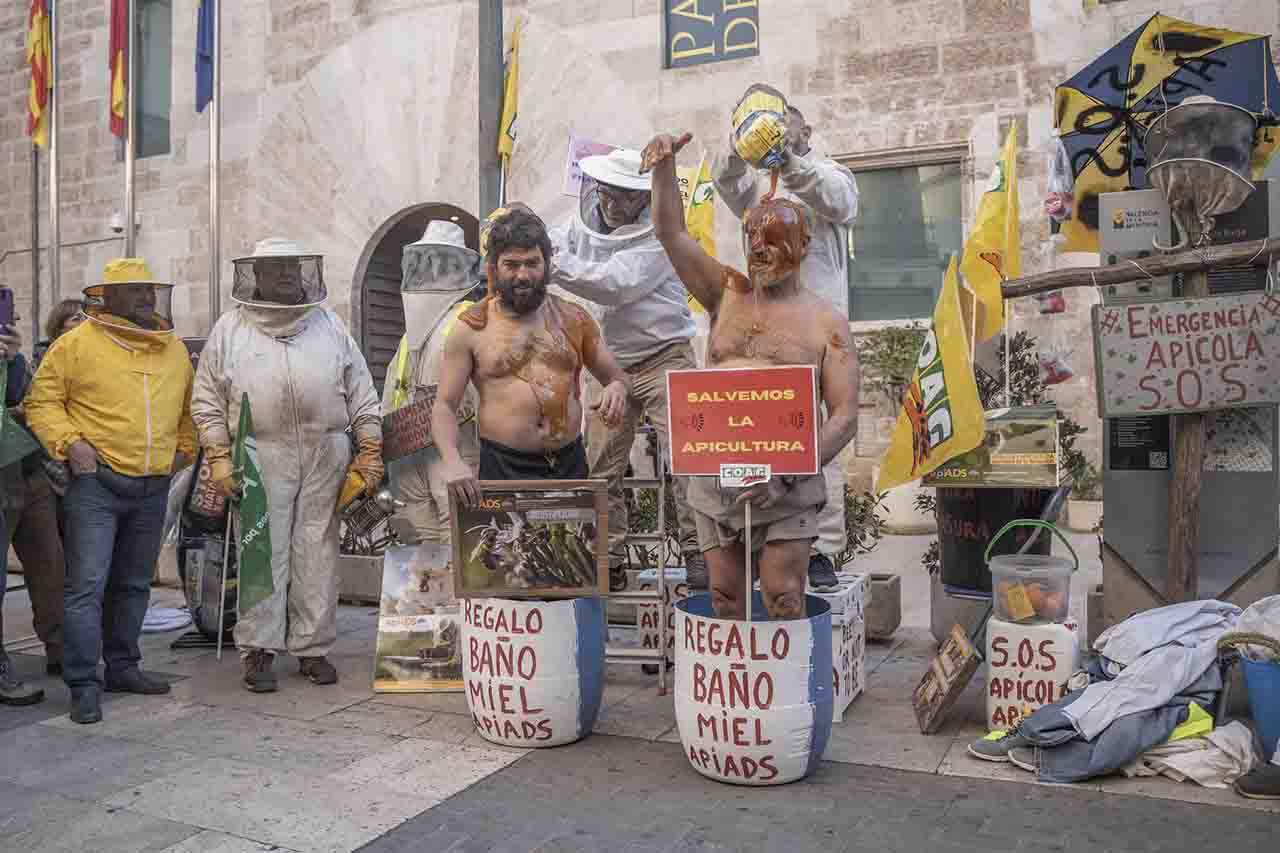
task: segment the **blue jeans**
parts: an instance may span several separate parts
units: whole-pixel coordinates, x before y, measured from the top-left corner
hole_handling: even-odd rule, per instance
[[[119,492],[108,488],[96,474],[75,476],[66,491],[64,541],[67,574],[64,591],[64,680],[70,688],[97,685],[99,649],[108,673],[120,673],[137,666],[141,658],[138,641],[149,600],[151,583],[160,550],[169,485],[169,477],[126,478],[108,471]]]

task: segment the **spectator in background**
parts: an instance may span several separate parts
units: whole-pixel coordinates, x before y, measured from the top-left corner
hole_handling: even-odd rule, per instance
[[[21,490],[21,460],[14,462],[0,474],[5,486],[0,492],[0,528],[5,528],[6,538],[0,541],[0,704],[17,705],[35,704],[43,700],[45,691],[25,684],[18,676],[3,646],[3,600],[7,584],[8,558],[7,535],[8,522],[14,514],[11,483],[17,481]],[[20,350],[22,343],[21,336],[14,326],[0,328],[0,358],[6,371],[5,407],[14,407],[20,404],[27,379],[27,363]],[[36,616],[37,631],[42,640],[49,641],[46,633],[40,630],[42,619],[36,601],[48,598],[43,595],[45,577],[36,578],[34,573],[27,579]]]
[[[37,370],[43,356],[60,336],[73,329],[86,319],[83,299],[68,298],[62,300],[52,307],[45,323],[45,339],[36,343],[33,353],[32,373]]]

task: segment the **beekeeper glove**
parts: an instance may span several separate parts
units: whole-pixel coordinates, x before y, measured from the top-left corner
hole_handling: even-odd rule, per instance
[[[218,492],[227,499],[236,499],[240,496],[241,486],[235,473],[231,456],[231,449],[224,445],[212,445],[204,448],[205,457],[209,460],[211,478]]]
[[[356,427],[357,451],[347,470],[347,475],[339,497],[339,511],[343,510],[354,500],[363,495],[372,495],[385,476],[385,468],[382,458],[382,442],[380,424],[370,423]]]

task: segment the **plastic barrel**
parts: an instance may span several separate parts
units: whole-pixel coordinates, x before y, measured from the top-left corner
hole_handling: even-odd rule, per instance
[[[941,581],[944,586],[961,591],[991,593],[992,578],[983,556],[991,538],[1008,522],[1017,519],[1039,517],[1054,490],[1040,489],[984,488],[979,489],[937,488]],[[1000,540],[992,555],[1015,554],[1033,533],[1030,529],[1019,529]],[[1027,553],[1046,555],[1050,553],[1050,536],[1041,536]]]
[[[463,676],[468,705],[479,735],[497,744],[521,747],[549,747],[575,742],[591,732],[601,707],[605,669],[605,631],[603,602],[596,597],[550,602],[490,598],[463,600]]]
[[[702,593],[676,603],[675,684],[675,710],[682,746],[695,771],[715,780],[742,785],[778,785],[804,778],[819,764],[830,734],[833,712],[832,618],[829,604],[816,596],[806,595],[806,618],[791,620],[758,619],[752,622],[716,618],[709,594]],[[753,614],[767,614],[760,592],[755,593]]]
[[[1267,661],[1260,662],[1242,658],[1241,663],[1254,725],[1261,741],[1266,760],[1270,760],[1280,747],[1280,663]]]

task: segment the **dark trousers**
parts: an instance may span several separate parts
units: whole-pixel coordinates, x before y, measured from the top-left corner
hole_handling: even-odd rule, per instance
[[[24,580],[32,606],[34,628],[50,660],[60,660],[62,654],[65,562],[58,522],[57,498],[47,476],[38,468],[29,476],[21,478],[8,492],[9,506],[0,520],[0,567],[7,571],[8,543],[12,545],[22,565]],[[0,607],[0,636],[3,636],[3,616]],[[0,602],[4,592],[0,588]]]
[[[480,441],[481,449],[479,468],[479,480],[586,479],[589,475],[588,462],[582,437],[555,451],[533,453],[517,450],[482,437]]]
[[[160,550],[170,477],[128,478],[104,468],[98,474],[73,477],[64,497],[66,569],[64,631],[64,679],[70,688],[98,684],[97,665],[100,652],[108,672],[119,673],[137,666],[141,658],[138,642],[149,601],[151,583]]]

